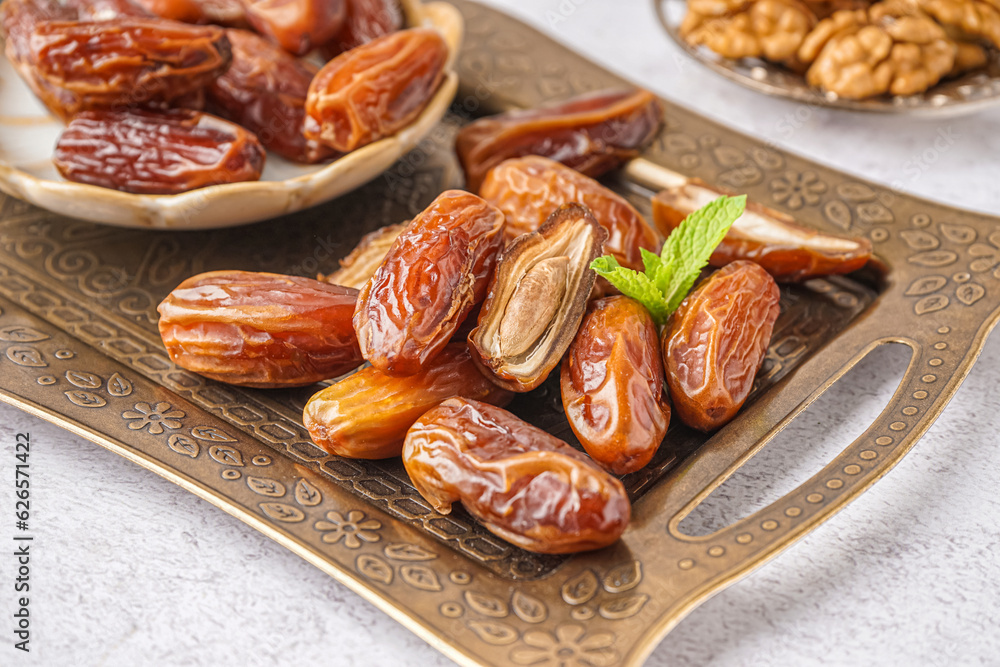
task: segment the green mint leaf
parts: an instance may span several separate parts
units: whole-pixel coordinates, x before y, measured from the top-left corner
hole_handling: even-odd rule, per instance
[[[743,214],[746,204],[746,196],[732,197],[723,196],[689,215],[668,237],[659,256],[645,249],[640,249],[644,270],[640,272],[621,266],[613,256],[608,255],[595,259],[591,264],[591,269],[604,278],[625,295],[637,300],[648,309],[658,327],[662,327],[684,299],[715,249],[723,239],[734,222]]]
[[[670,268],[669,276],[658,276],[655,281],[660,289],[668,314],[675,311],[690,290],[700,272],[707,264],[712,253],[723,239],[734,222],[743,214],[746,204],[746,195],[735,197],[723,196],[689,215],[667,238],[660,255],[662,263]]]
[[[663,327],[670,313],[666,310],[662,293],[647,275],[621,266],[613,256],[604,256],[594,260],[591,264],[591,269],[604,278],[624,294],[640,302],[648,309],[657,325]]]
[[[661,292],[667,287],[672,268],[668,263],[664,262],[660,256],[653,253],[644,248],[640,248],[645,273]]]

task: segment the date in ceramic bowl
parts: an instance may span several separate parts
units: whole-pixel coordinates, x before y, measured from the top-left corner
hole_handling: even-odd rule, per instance
[[[442,2],[422,3],[417,0],[402,0],[408,27],[424,26],[437,29],[448,44],[450,53],[442,83],[422,113],[410,124],[392,136],[368,144],[326,164],[307,165],[292,163],[270,152],[260,181],[216,185],[173,195],[139,195],[64,180],[52,163],[53,148],[64,127],[37,99],[0,51],[0,190],[58,214],[116,226],[186,230],[218,228],[246,224],[298,211],[334,199],[377,177],[414,146],[437,124],[449,107],[459,83],[452,64],[461,44],[464,23],[456,8]]]

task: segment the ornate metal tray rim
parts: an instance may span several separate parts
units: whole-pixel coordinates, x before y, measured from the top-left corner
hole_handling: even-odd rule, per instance
[[[346,568],[336,566],[323,557],[321,553],[305,544],[278,531],[268,522],[241,508],[228,497],[132,448],[118,440],[106,436],[48,408],[0,390],[0,402],[14,406],[33,416],[55,424],[79,437],[94,443],[116,454],[182,488],[246,524],[296,554],[375,606],[419,636],[436,649],[461,664],[476,667],[482,664],[458,648],[444,641],[421,621],[420,617],[373,589]]]

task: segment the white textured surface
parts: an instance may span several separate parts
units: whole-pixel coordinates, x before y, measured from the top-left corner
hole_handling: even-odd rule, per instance
[[[449,661],[342,586],[228,515],[119,457],[6,406],[0,405],[0,538],[9,544],[13,433],[32,433],[33,649],[28,660],[10,648],[11,556],[0,556],[0,664],[91,665],[447,665]],[[778,559],[697,609],[654,651],[648,665],[1000,665],[1000,503],[997,492],[1000,458],[996,428],[1000,405],[1000,338],[994,337],[952,405],[900,465],[856,502]],[[765,99],[722,80],[687,60],[661,36],[645,0],[492,0],[662,94],[745,130],[827,163],[932,198],[987,211],[1000,211],[996,156],[1000,147],[1000,111],[938,123],[813,110],[800,124],[793,103]],[[889,350],[847,378],[848,385],[773,446],[770,459],[751,467],[715,506],[718,517],[729,517],[739,504],[760,505],[793,486],[794,479],[763,485],[776,469],[793,468],[804,476],[845,443],[857,415],[874,415],[890,386],[876,379],[905,360]],[[921,155],[933,148],[940,131],[956,137],[949,149],[936,152],[934,164],[914,178]],[[816,443],[817,433],[836,433]]]

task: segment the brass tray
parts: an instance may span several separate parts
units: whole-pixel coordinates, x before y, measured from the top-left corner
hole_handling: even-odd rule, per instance
[[[0,199],[0,398],[117,452],[231,513],[330,574],[460,663],[472,665],[637,665],[694,606],[759,566],[816,527],[886,473],[930,426],[969,371],[1000,311],[1000,230],[995,219],[900,195],[763,145],[667,102],[667,124],[653,146],[612,184],[645,208],[649,185],[665,173],[678,172],[743,192],[818,228],[870,237],[885,271],[812,282],[783,291],[783,312],[754,396],[735,422],[710,438],[674,426],[651,467],[623,479],[634,499],[634,523],[612,548],[576,557],[541,557],[516,549],[487,533],[461,512],[440,517],[412,490],[398,461],[364,462],[330,457],[310,443],[299,416],[309,391],[257,391],[226,387],[181,370],[169,363],[156,332],[155,306],[172,287],[191,274],[211,269],[242,268],[310,275],[331,269],[365,231],[410,217],[461,177],[450,149],[455,131],[475,113],[539,103],[625,82],[510,18],[465,0],[454,1],[465,16],[468,38],[457,62],[462,85],[451,112],[429,138],[378,180],[331,204],[239,230],[168,232],[114,229],[55,216],[7,196]],[[865,432],[812,478],[769,507],[708,536],[686,536],[679,528],[680,519],[874,347],[899,342],[912,350],[912,359],[890,404]],[[512,410],[568,439],[555,386],[515,403]]]

